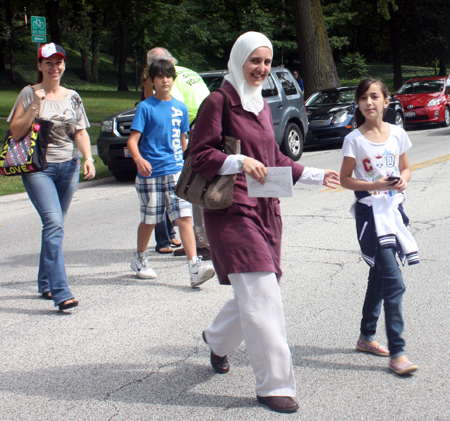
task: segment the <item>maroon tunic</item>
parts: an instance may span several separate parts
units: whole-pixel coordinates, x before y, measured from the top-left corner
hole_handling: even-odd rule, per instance
[[[280,262],[282,225],[278,198],[248,198],[246,181],[244,173],[239,173],[234,188],[234,201],[232,206],[225,210],[213,211],[204,209],[205,227],[210,244],[212,260],[221,284],[229,284],[228,274],[265,271],[274,272],[280,280],[281,274]],[[266,167],[291,166],[294,184],[300,177],[304,168],[281,153],[275,140],[271,112],[268,102],[264,101],[264,108],[258,116],[243,109],[238,94],[228,81],[221,87],[229,95],[231,120],[228,135],[241,139],[241,153],[262,162]],[[219,150],[222,137],[222,119],[223,97],[219,92],[213,92],[209,97],[197,116],[193,138],[190,145],[191,151],[192,167],[199,174],[210,180],[215,176],[228,156]]]

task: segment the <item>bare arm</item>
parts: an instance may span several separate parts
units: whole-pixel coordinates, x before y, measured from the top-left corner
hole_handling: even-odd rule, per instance
[[[127,142],[127,146],[133,159],[136,164],[138,171],[143,177],[147,177],[151,175],[152,171],[151,164],[142,157],[139,151],[138,144],[141,134],[141,132],[135,130],[131,130],[131,134]]]
[[[45,93],[43,89],[39,89],[34,92],[34,96],[33,101],[28,109],[26,111],[21,101],[17,106],[13,118],[10,124],[10,129],[15,139],[19,139],[25,136],[30,130],[31,125],[35,116],[41,105],[41,101],[44,99]]]
[[[396,185],[395,183],[395,189],[401,192],[405,190],[411,178],[411,172],[409,166],[409,161],[408,156],[406,151],[404,154],[400,156],[399,161],[400,179]]]
[[[185,133],[181,133],[180,140],[181,145],[183,153],[185,151],[187,147],[187,143]]]
[[[85,179],[89,180],[95,177],[95,168],[93,160],[91,151],[91,147],[89,135],[86,129],[80,129],[75,131],[74,141],[76,145],[85,159],[84,166],[84,171]]]
[[[355,179],[352,175],[356,162],[353,157],[344,157],[341,169],[341,176],[340,178],[342,187],[355,191],[377,191],[394,190],[403,191],[406,187],[407,182],[405,178],[402,182],[402,179],[397,183],[393,183],[392,181],[387,181],[388,177],[382,178],[374,182],[368,182]],[[400,157],[400,169],[402,178],[403,178],[403,171],[405,171],[405,177],[410,177],[409,167],[402,170],[402,158],[405,154]]]

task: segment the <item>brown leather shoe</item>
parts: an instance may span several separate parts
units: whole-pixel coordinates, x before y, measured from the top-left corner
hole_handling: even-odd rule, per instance
[[[186,256],[186,253],[184,248],[181,248],[174,250],[174,256],[178,257],[182,256]]]
[[[211,351],[210,359],[211,363],[212,366],[215,371],[220,374],[224,374],[228,372],[230,368],[230,364],[229,363],[226,355],[222,357],[215,354]],[[205,336],[205,332],[203,330],[202,337],[205,343],[209,345],[207,341]]]
[[[202,260],[204,261],[209,260],[207,261],[211,260],[210,251],[210,250],[205,247],[206,248],[197,248],[197,254],[198,256],[202,256]]]
[[[299,405],[297,403],[292,397],[284,396],[273,396],[263,397],[257,396],[258,402],[267,406],[274,411],[282,413],[290,413],[295,412],[299,409]]]

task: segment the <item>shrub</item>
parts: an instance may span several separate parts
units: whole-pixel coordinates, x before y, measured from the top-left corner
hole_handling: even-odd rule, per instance
[[[342,61],[342,65],[347,79],[358,79],[363,77],[367,72],[367,67],[365,57],[359,53],[351,53],[346,55],[346,56]]]

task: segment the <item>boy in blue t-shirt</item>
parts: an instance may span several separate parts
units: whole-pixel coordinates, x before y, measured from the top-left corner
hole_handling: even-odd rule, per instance
[[[171,96],[171,91],[176,75],[175,67],[167,59],[153,62],[149,69],[149,75],[156,93],[138,105],[127,144],[138,170],[135,186],[140,201],[141,221],[138,228],[137,245],[137,257],[133,259],[130,265],[139,278],[156,278],[156,272],[149,266],[147,248],[152,232],[156,224],[164,220],[166,208],[169,218],[178,226],[181,238],[189,263],[191,286],[196,287],[214,276],[216,270],[210,265],[202,265],[201,258],[197,258],[195,239],[192,223],[192,208],[190,203],[177,197],[174,191],[184,163],[183,154],[187,144],[185,134],[189,129],[189,117],[186,105]]]

